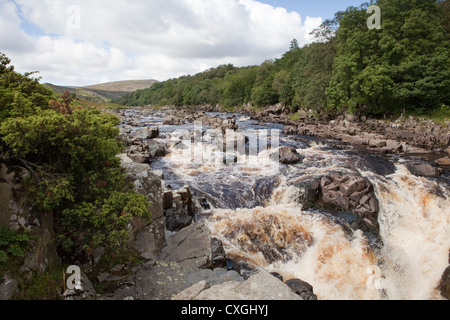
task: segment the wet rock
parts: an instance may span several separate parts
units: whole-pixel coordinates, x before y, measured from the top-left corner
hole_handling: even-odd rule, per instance
[[[435,163],[436,163],[440,165],[446,166],[450,166],[450,157],[444,157],[442,158],[441,158],[435,161]]]
[[[166,148],[161,144],[154,141],[148,141],[146,145],[146,148],[151,159],[159,157],[164,157],[167,153]]]
[[[184,142],[182,141],[184,140],[180,140],[176,142],[175,142],[172,147],[173,149],[178,150],[186,150],[190,148],[190,146]]]
[[[259,271],[255,269],[250,266],[247,262],[239,260],[234,260],[226,258],[226,266],[228,270],[232,270],[236,272],[241,275],[244,279],[247,279],[258,272]]]
[[[222,160],[223,164],[227,165],[234,164],[238,162],[238,157],[235,155],[226,154],[223,158]]]
[[[377,234],[379,233],[378,217],[379,205],[375,195],[373,186],[368,179],[353,173],[332,172],[326,176],[306,180],[296,184],[300,189],[299,201],[305,210],[315,207],[330,210],[337,216],[342,212],[347,212],[350,214],[356,214],[359,218],[349,224],[354,230],[359,229]]]
[[[365,156],[360,159],[357,164],[357,167],[363,170],[373,172],[379,175],[386,176],[395,173],[396,169],[396,168],[393,162],[389,160],[379,157],[369,156]]]
[[[443,274],[443,275],[439,284],[439,289],[442,296],[448,300],[450,300],[450,265],[445,271]]]
[[[286,280],[286,285],[294,292],[298,295],[304,300],[317,300],[317,296],[315,295],[313,291],[313,287],[309,284],[301,280],[297,279],[291,279],[287,281]]]
[[[270,272],[270,274],[279,280],[283,282],[284,282],[283,276],[280,274],[276,272]]]
[[[146,138],[149,139],[154,139],[158,137],[160,133],[159,128],[157,127],[152,127],[148,128],[148,133]]]
[[[409,163],[407,166],[408,170],[413,174],[417,176],[428,177],[436,177],[439,173],[439,172],[436,168],[429,164],[413,163]]]
[[[308,179],[296,184],[295,186],[300,189],[299,195],[299,202],[302,206],[303,210],[307,210],[314,207],[319,199],[320,195],[320,184],[321,178],[316,178],[314,179]]]
[[[163,119],[163,124],[166,125],[178,125],[182,123],[182,119],[180,117],[174,116],[168,116]]]
[[[299,163],[303,161],[304,157],[299,154],[294,147],[284,146],[279,149],[279,158],[280,163],[285,164],[295,164]]]
[[[212,255],[213,265],[212,263],[213,268],[222,268],[226,267],[226,255],[225,250],[224,250],[222,241],[216,238],[212,238],[211,241]]]
[[[165,211],[166,226],[167,230],[172,231],[178,231],[188,226],[192,223],[194,216],[194,205],[189,187],[190,186],[186,186],[176,191],[168,191],[164,192],[164,202]]]

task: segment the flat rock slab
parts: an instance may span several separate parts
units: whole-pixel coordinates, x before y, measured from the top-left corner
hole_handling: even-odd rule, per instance
[[[167,245],[162,250],[161,256],[163,260],[175,262],[186,268],[193,268],[204,269],[212,267],[212,253],[210,232],[203,223],[196,223],[184,228],[167,239]]]
[[[263,270],[252,276],[245,282],[229,281],[209,288],[207,281],[203,281],[189,288],[184,292],[182,292],[173,299],[177,300],[182,300],[188,297],[190,300],[252,300],[257,301],[266,300],[303,300],[300,296],[295,293],[284,283],[269,273]]]
[[[236,272],[223,269],[208,270],[204,270],[185,268],[176,262],[158,261],[156,262],[149,262],[141,266],[136,273],[118,283],[118,289],[112,294],[106,295],[101,299],[110,300],[123,300],[127,299],[140,300],[170,300],[180,293],[194,285],[202,281],[209,283],[220,284],[232,280],[238,283],[244,281]]]

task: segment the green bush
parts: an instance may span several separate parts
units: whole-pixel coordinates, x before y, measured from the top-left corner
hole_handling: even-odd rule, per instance
[[[0,226],[0,266],[4,265],[8,262],[11,257],[20,258],[24,258],[26,253],[29,249],[30,236],[28,231],[25,230],[20,232],[16,231],[5,226]]]
[[[151,219],[150,205],[144,196],[136,194],[126,180],[125,174],[116,155],[123,151],[118,128],[119,118],[93,107],[86,108],[75,105],[68,92],[59,100],[54,98],[36,79],[30,79],[29,74],[21,75],[15,72],[13,67],[7,67],[11,60],[0,54],[0,107],[0,141],[1,153],[8,157],[10,162],[26,167],[31,174],[24,182],[32,206],[43,211],[53,210],[55,219],[55,232],[62,249],[70,250],[76,247],[84,248],[88,255],[96,245],[119,250],[129,235],[128,224],[135,216]],[[4,253],[0,253],[0,259],[5,259]],[[10,251],[17,249],[13,246]]]
[[[92,203],[86,202],[77,205],[72,209],[67,209],[63,211],[61,220],[64,233],[58,237],[58,241],[64,250],[70,251],[74,243],[81,245],[90,254],[95,247],[102,246],[108,249],[114,249],[123,248],[130,236],[129,232],[128,225],[134,217],[141,217],[151,219],[149,208],[149,204],[144,196],[131,192],[127,193],[113,192],[109,197]]]

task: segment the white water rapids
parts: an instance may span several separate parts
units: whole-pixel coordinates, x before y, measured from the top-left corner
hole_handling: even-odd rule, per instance
[[[442,197],[432,194],[429,189],[440,188],[436,183],[412,176],[405,167],[399,166],[397,172],[383,181],[375,180],[377,198],[381,201],[379,218],[383,247],[377,252],[372,251],[361,231],[355,231],[351,238],[337,225],[325,218],[313,213],[303,212],[295,201],[295,197],[289,198],[289,188],[279,187],[269,206],[250,209],[228,210],[217,210],[209,220],[209,225],[213,232],[227,244],[228,253],[234,256],[240,257],[256,266],[280,273],[287,279],[298,278],[310,283],[319,299],[346,300],[372,300],[376,299],[417,300],[442,299],[436,288],[447,265],[450,246],[450,199],[448,191]],[[262,242],[285,246],[291,255],[291,260],[268,263],[260,251],[261,247],[253,245],[255,236]]]
[[[323,175],[333,171],[350,172],[356,170],[353,165],[359,159],[314,143],[307,146],[298,147],[298,152],[306,157],[301,165],[279,167],[269,160],[265,162],[229,165],[219,164],[188,165],[183,162],[182,150],[172,150],[172,154],[158,161],[156,168],[166,170],[173,181],[177,180],[216,199],[220,206],[213,209],[205,220],[213,235],[223,241],[227,256],[245,261],[253,267],[280,273],[285,279],[298,278],[310,283],[319,299],[332,300],[435,300],[442,299],[437,286],[449,262],[450,238],[450,192],[445,182],[413,176],[402,162],[395,163],[396,172],[384,176],[360,169],[359,173],[370,180],[374,186],[380,209],[378,218],[382,247],[373,250],[363,232],[359,230],[350,233],[327,216],[314,211],[304,211],[297,201],[299,189],[292,186],[299,177]],[[287,136],[283,142],[291,142]],[[193,146],[200,149],[205,146]]]

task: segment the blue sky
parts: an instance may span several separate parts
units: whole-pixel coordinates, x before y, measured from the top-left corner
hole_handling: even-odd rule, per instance
[[[342,11],[351,6],[359,7],[362,3],[369,2],[369,0],[366,1],[362,0],[295,0],[258,0],[261,2],[269,4],[276,7],[283,7],[290,11],[295,11],[299,13],[304,17],[306,16],[319,17],[319,16],[325,19],[333,18],[335,13],[339,11]]]

